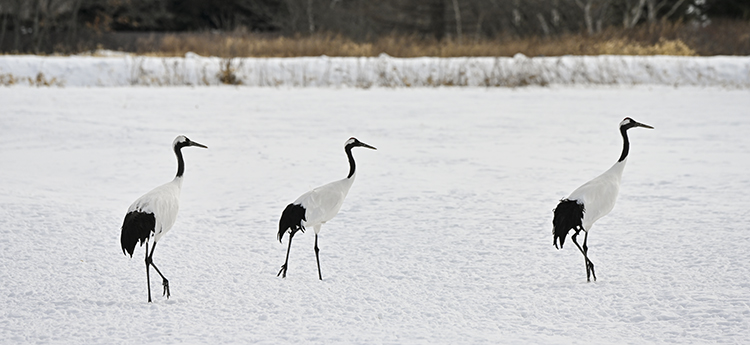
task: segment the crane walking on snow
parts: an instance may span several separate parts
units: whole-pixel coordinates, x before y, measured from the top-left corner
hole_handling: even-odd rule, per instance
[[[355,147],[363,147],[376,150],[376,148],[361,142],[357,139],[352,137],[345,144],[345,149],[350,166],[349,175],[345,178],[322,186],[305,193],[292,203],[287,206],[283,212],[279,222],[278,240],[282,242],[283,235],[289,230],[289,241],[286,259],[277,276],[286,277],[290,249],[293,236],[298,230],[304,232],[306,226],[313,226],[315,233],[315,243],[314,247],[320,280],[322,280],[319,258],[318,237],[322,224],[332,219],[339,211],[349,190],[353,183],[356,175],[355,170],[355,162],[351,150]]]
[[[627,116],[620,124],[620,130],[623,140],[623,147],[621,155],[617,162],[608,170],[599,176],[579,187],[566,198],[561,200],[554,210],[553,227],[553,243],[556,247],[562,248],[566,237],[570,230],[576,231],[571,237],[573,241],[584,256],[587,275],[587,281],[591,281],[591,276],[596,282],[596,276],[594,270],[594,265],[587,256],[587,236],[593,225],[598,219],[608,214],[614,207],[618,193],[622,174],[629,152],[629,140],[627,134],[628,129],[636,127],[654,128],[648,125],[640,123]],[[582,248],[577,241],[577,236],[582,229],[585,234]]]
[[[184,163],[181,151],[183,147],[193,146],[207,148],[207,146],[192,141],[184,136],[180,135],[173,142],[172,146],[178,162],[178,169],[175,178],[170,182],[156,188],[139,198],[129,207],[121,229],[121,246],[124,254],[132,257],[136,244],[146,244],[145,259],[148,290],[148,303],[152,302],[150,288],[150,279],[149,268],[153,267],[163,280],[164,295],[169,299],[170,293],[168,281],[153,262],[152,258],[156,244],[166,232],[170,230],[176,219],[179,206],[179,198],[184,170]],[[149,252],[149,243],[153,241],[150,253]]]

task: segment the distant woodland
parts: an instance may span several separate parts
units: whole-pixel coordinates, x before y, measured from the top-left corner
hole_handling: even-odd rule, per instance
[[[386,53],[397,56],[415,56],[510,55],[520,52],[530,55],[621,53],[654,47],[669,47],[663,52],[684,51],[689,55],[750,55],[750,0],[221,0],[0,0],[0,53],[68,54],[107,49],[149,54],[177,55],[189,51],[220,56],[373,55]]]

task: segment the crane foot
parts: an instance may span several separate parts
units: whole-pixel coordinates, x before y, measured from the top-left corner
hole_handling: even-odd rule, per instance
[[[163,285],[164,289],[163,296],[166,296],[167,300],[171,296],[169,288],[169,283],[167,279],[165,277],[163,280]]]
[[[286,277],[287,265],[288,264],[283,264],[285,265],[282,265],[280,270],[277,275],[277,278],[280,274],[284,279]],[[283,276],[282,274],[283,272]]]

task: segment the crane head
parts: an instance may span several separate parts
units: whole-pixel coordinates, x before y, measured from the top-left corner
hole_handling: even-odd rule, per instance
[[[652,126],[641,123],[638,122],[629,117],[626,117],[620,124],[620,128],[626,130],[635,127],[642,127],[650,129],[655,129]]]
[[[345,144],[345,149],[350,149],[354,147],[363,147],[375,150],[378,150],[374,147],[364,143],[353,137],[350,137]]]
[[[173,146],[175,149],[179,147],[180,148],[188,146],[195,146],[203,148],[207,148],[208,147],[204,145],[190,140],[190,139],[183,135],[178,135],[173,142]]]

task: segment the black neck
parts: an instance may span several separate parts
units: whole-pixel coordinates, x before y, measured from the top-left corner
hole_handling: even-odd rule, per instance
[[[351,147],[346,146],[348,147],[345,148],[346,155],[347,154],[350,166],[350,170],[348,175],[347,178],[351,178],[354,175],[355,171],[355,162],[351,151]]]
[[[618,162],[622,162],[625,158],[626,159],[629,152],[629,140],[627,134],[627,128],[622,127],[620,130],[623,138],[623,148],[622,153],[618,161]]]
[[[178,168],[177,172],[176,177],[182,177],[184,170],[185,167],[182,153],[181,152],[182,145],[176,145],[174,149],[174,151],[177,157],[178,164]]]

